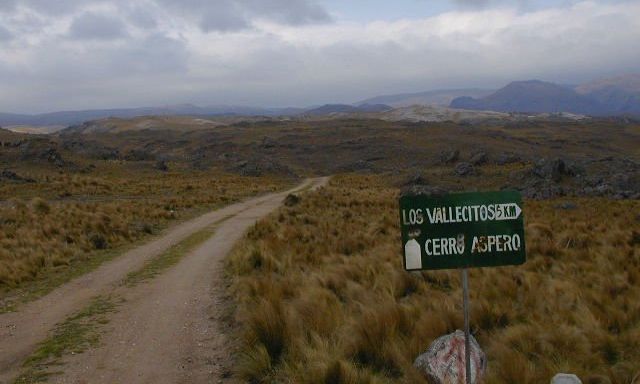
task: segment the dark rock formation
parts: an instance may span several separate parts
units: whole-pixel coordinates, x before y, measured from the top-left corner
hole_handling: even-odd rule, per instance
[[[473,165],[467,162],[461,162],[456,165],[454,172],[455,171],[456,176],[468,176],[476,173],[476,171]]]

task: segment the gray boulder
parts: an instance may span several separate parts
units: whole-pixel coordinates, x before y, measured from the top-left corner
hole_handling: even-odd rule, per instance
[[[486,163],[488,160],[488,156],[486,152],[483,151],[475,153],[470,159],[469,162],[474,165],[480,165]]]
[[[507,152],[500,154],[496,159],[496,163],[499,165],[503,165],[515,163],[520,162],[522,162],[522,159],[517,155],[512,153],[508,153]]]
[[[556,205],[556,209],[557,208],[565,210],[574,210],[578,208],[577,204],[573,203],[575,202],[567,201],[565,201],[561,203]]]
[[[452,150],[450,150],[441,152],[440,157],[440,161],[445,164],[452,163],[458,160],[459,159],[460,151],[456,149]]]
[[[455,174],[458,176],[466,176],[471,175],[475,173],[475,169],[473,165],[467,162],[461,162],[456,165],[455,170]]]
[[[525,182],[524,186],[521,190],[524,197],[528,198],[537,199],[549,199],[557,197],[566,195],[564,188],[551,180],[544,179],[542,180],[530,180]]]
[[[574,374],[558,373],[551,380],[551,384],[582,384],[581,380],[575,375]]]
[[[46,160],[51,163],[59,167],[61,167],[65,165],[65,163],[62,157],[59,152],[54,148],[52,147],[47,149],[40,154],[40,158]]]
[[[465,337],[464,332],[457,329],[454,333],[448,334],[440,337],[433,342],[425,352],[417,357],[414,363],[414,367],[427,379],[431,382],[435,384],[464,383],[466,375],[465,369]],[[487,362],[485,353],[483,352],[475,338],[471,334],[470,339],[471,367],[471,384],[480,383],[485,373]]]
[[[564,160],[560,159],[556,159],[549,161],[542,159],[538,161],[532,170],[533,174],[541,178],[548,179],[555,181],[560,181],[563,175],[567,174],[567,168]]]
[[[401,196],[417,196],[422,195],[432,197],[441,197],[447,194],[449,192],[445,189],[440,187],[435,186],[421,185],[418,184],[414,185],[407,185],[401,189]]]

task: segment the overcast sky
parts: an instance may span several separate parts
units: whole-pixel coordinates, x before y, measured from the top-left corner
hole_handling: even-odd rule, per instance
[[[572,85],[603,76],[640,72],[640,1],[617,1],[381,0],[0,0],[0,111],[31,113],[70,109],[152,106],[185,103],[216,105],[302,106],[332,102],[351,102],[381,94],[461,87],[499,87],[510,81],[536,78]]]

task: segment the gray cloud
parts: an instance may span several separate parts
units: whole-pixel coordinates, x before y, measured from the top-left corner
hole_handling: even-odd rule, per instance
[[[0,12],[13,11],[15,8],[16,4],[16,0],[3,0],[5,1],[0,1]]]
[[[107,40],[124,37],[127,35],[126,26],[120,19],[114,17],[88,12],[84,12],[74,18],[69,29],[69,36],[76,39],[88,39]]]
[[[110,57],[111,68],[114,73],[123,73],[128,76],[148,73],[155,74],[163,74],[167,73],[178,74],[185,74],[188,66],[189,54],[184,42],[161,34],[154,34],[133,43],[129,45],[126,49],[117,49],[117,52],[111,52],[111,55],[106,55],[105,60]],[[120,69],[123,65],[127,68],[124,70]]]
[[[479,7],[483,7],[487,5],[492,1],[490,0],[453,0],[453,4],[454,3],[460,6]]]
[[[2,0],[0,3],[0,10],[11,11],[16,9],[18,5],[32,9],[38,12],[41,12],[46,14],[59,16],[60,15],[68,14],[82,6],[89,4],[103,3],[109,0],[105,0],[40,0]]]
[[[325,9],[316,3],[308,0],[300,0],[296,1],[284,0],[244,0],[245,7],[252,10],[258,14],[282,23],[292,25],[300,25],[331,22],[331,18]]]
[[[148,29],[152,29],[157,27],[158,23],[153,13],[147,8],[140,6],[136,6],[128,12],[128,20],[134,25],[140,28]]]
[[[639,4],[635,1],[611,3],[586,2],[539,12],[515,7],[453,8],[448,12],[421,19],[366,22],[330,22],[326,11],[309,1],[262,0],[213,1],[199,0],[124,0],[66,1],[67,13],[53,16],[45,11],[47,1],[25,0],[1,21],[13,37],[11,44],[0,44],[0,111],[32,112],[76,108],[98,108],[191,102],[201,104],[307,105],[328,102],[349,102],[380,93],[407,92],[449,87],[496,87],[513,80],[535,78],[566,83],[576,83],[600,76],[638,69],[640,51],[632,49],[640,37]]]
[[[7,41],[12,39],[13,38],[13,34],[6,28],[1,25],[0,26],[0,41]]]
[[[216,31],[226,32],[247,29],[250,25],[249,20],[247,19],[238,5],[231,1],[223,1],[211,6],[211,5],[203,7],[199,15],[200,19],[199,24],[200,28],[205,32]]]
[[[129,20],[135,25],[141,28],[153,28],[158,24],[150,8],[166,9],[168,15],[178,15],[190,19],[205,32],[219,31],[226,32],[249,29],[255,20],[262,19],[288,25],[301,25],[330,22],[331,18],[328,12],[314,0],[157,0],[147,0],[132,5],[125,0],[23,0],[19,3],[15,0],[0,0],[0,12],[8,12],[15,11],[19,6],[28,8],[45,15],[70,15],[81,11],[94,5],[115,5],[121,9],[129,8]],[[114,28],[113,24],[107,27],[105,20],[95,20],[101,23],[96,29]],[[81,29],[89,29],[89,23],[85,22]],[[95,35],[102,35],[98,31]]]
[[[331,18],[327,11],[314,1],[310,0],[219,0],[214,2],[203,0],[156,0],[161,4],[188,17],[195,18],[203,31],[208,32],[214,31],[227,32],[248,29],[255,19],[264,19],[288,25],[300,25],[330,22]]]

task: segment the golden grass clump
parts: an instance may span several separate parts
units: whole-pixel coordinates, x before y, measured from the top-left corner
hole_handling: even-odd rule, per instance
[[[0,293],[9,294],[11,290],[35,279],[46,278],[50,273],[70,268],[99,254],[130,244],[167,226],[170,222],[191,217],[206,210],[225,205],[251,195],[281,189],[287,184],[285,180],[267,177],[253,178],[230,175],[212,171],[181,171],[162,173],[121,167],[108,164],[90,174],[50,172],[32,175],[36,183],[0,183]]]
[[[286,382],[305,383],[356,383],[425,382],[412,366],[414,360],[435,338],[463,327],[459,271],[429,271],[408,274],[402,270],[397,204],[398,190],[388,186],[382,176],[336,176],[325,189],[303,195],[298,204],[284,208],[256,224],[227,261],[227,271],[233,280],[232,291],[237,303],[236,317],[241,342],[237,373],[241,379],[254,383]],[[559,201],[526,201],[525,213],[528,262],[522,266],[475,269],[470,274],[472,331],[488,355],[489,366],[485,383],[547,383],[556,372],[574,372],[587,383],[631,384],[640,371],[640,292],[639,201],[572,198],[578,210],[558,209]]]

